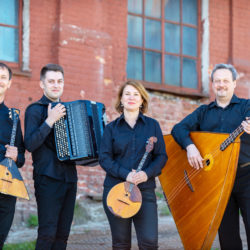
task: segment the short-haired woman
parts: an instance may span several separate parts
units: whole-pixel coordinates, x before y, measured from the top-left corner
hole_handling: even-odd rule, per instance
[[[162,132],[157,121],[144,115],[148,107],[148,94],[142,84],[134,81],[128,81],[119,89],[117,102],[115,108],[122,115],[106,126],[102,140],[99,161],[101,166],[106,172],[106,177],[104,182],[103,203],[106,214],[111,228],[113,249],[121,249],[126,250],[131,248],[131,229],[133,221],[135,227],[139,249],[158,249],[158,230],[157,207],[155,192],[155,177],[159,175],[167,160],[167,157]],[[137,185],[141,192],[142,196],[142,204],[138,213],[129,218],[120,218],[111,213],[106,202],[107,196],[112,187],[117,184],[126,181]],[[146,159],[141,171],[135,172],[145,152],[146,141],[151,137],[156,137],[157,141],[154,145],[153,149]]]

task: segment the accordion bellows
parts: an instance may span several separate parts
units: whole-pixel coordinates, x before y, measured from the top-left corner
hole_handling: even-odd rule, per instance
[[[104,104],[87,100],[79,100],[71,102],[62,102],[66,109],[66,115],[56,122],[54,126],[56,147],[57,151],[57,155],[58,159],[62,161],[68,160],[75,161],[76,165],[89,166],[93,166],[98,165],[98,157],[101,140],[103,133],[106,121],[105,108]],[[56,104],[54,102],[54,107]]]

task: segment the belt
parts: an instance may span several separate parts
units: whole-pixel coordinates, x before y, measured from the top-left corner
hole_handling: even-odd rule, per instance
[[[245,167],[250,166],[250,162],[245,163],[240,165],[240,168],[244,168]]]

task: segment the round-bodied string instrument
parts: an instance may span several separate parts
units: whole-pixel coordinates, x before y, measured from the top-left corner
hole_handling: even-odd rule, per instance
[[[107,205],[110,211],[115,215],[122,218],[129,218],[135,215],[140,209],[142,202],[142,198],[141,193],[138,187],[132,183],[127,182],[123,182],[114,186],[109,192],[107,198]],[[156,137],[150,137],[147,142],[146,149],[146,151],[143,156],[136,171],[137,172],[141,171],[142,168],[149,153],[153,150],[154,144],[154,143],[158,141]]]

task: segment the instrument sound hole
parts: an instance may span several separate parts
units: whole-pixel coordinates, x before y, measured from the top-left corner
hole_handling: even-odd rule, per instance
[[[206,163],[206,166],[209,166],[210,164],[210,160],[208,158],[205,163]]]

